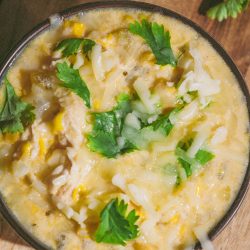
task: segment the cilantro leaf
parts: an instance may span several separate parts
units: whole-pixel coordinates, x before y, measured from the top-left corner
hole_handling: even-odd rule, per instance
[[[201,149],[196,153],[195,158],[201,165],[205,165],[206,163],[214,158],[214,155],[212,153],[205,150],[201,150]]]
[[[165,31],[163,25],[160,25],[156,23],[151,23],[144,19],[145,20],[142,20],[141,24],[136,21],[133,25],[132,22],[129,26],[129,31],[132,33],[140,36],[144,39],[151,49],[156,59],[156,64],[162,65],[166,65],[169,64],[175,67],[177,63],[177,59],[175,57],[172,50],[170,42],[170,33]]]
[[[185,151],[187,151],[191,145],[193,141],[193,138],[190,138],[183,140],[178,143],[177,148],[179,148]]]
[[[173,125],[170,121],[169,118],[169,114],[165,115],[161,115],[157,120],[152,123],[153,129],[156,130],[160,129],[166,136],[170,133],[173,127]]]
[[[214,158],[214,156],[212,153],[202,149],[199,149],[194,158],[189,157],[186,152],[191,145],[193,140],[191,139],[188,140],[179,142],[176,148],[175,153],[177,157],[177,161],[180,163],[181,167],[185,170],[186,174],[187,177],[191,176],[193,171],[193,168],[198,165],[204,165],[208,162]]]
[[[94,43],[96,42],[90,39],[83,39],[82,44],[83,53],[87,54],[92,48],[96,43]]]
[[[182,167],[185,171],[187,177],[191,176],[192,174],[191,164],[179,157],[178,160],[178,161],[181,165]]]
[[[126,241],[131,240],[137,237],[139,233],[138,226],[135,224],[139,217],[136,215],[135,210],[130,211],[128,215],[126,215],[128,205],[122,200],[119,202],[117,198],[113,199],[105,206],[100,215],[100,222],[96,232],[95,233],[95,239],[98,243],[102,242],[112,244],[116,244],[126,246]]]
[[[192,174],[192,167],[191,169],[192,164],[196,164],[195,163],[192,158],[189,157],[184,150],[177,146],[175,153],[177,157],[177,161],[179,162],[181,166],[185,171],[187,177],[191,176]]]
[[[82,42],[82,39],[80,38],[72,38],[63,40],[56,46],[55,50],[61,50],[62,48],[62,53],[64,57],[69,56],[75,54],[79,51],[79,48]]]
[[[223,1],[224,0],[202,0],[198,10],[199,14],[204,15],[206,15],[206,13],[208,10],[209,9],[217,5]]]
[[[243,12],[247,7],[250,1],[250,0],[227,0],[225,1],[219,1],[219,3],[217,5],[213,6],[207,10],[207,16],[212,19],[217,19],[218,21],[222,21],[230,17],[235,18],[237,17],[239,13]]]
[[[20,99],[16,94],[13,87],[7,79],[4,80],[5,92],[5,99],[2,105],[2,108],[0,112],[0,132],[3,133],[8,133],[23,132],[25,127],[26,127],[31,124],[32,124],[35,119],[35,115],[32,111],[35,109],[32,105],[25,102]]]
[[[155,121],[151,124],[154,130],[160,130],[166,136],[168,136],[171,131],[172,130],[174,126],[171,122],[171,118],[175,118],[173,117],[184,107],[182,106],[178,106],[180,107],[176,107],[168,113],[163,115],[159,115],[159,116],[156,121]]]
[[[120,95],[118,98],[118,103],[116,107],[112,110],[107,112],[93,113],[94,121],[94,125],[92,131],[88,136],[88,145],[91,150],[95,152],[98,152],[107,157],[112,158],[116,156],[120,153],[122,154],[134,150],[135,146],[124,138],[123,137],[124,142],[122,146],[118,144],[118,138],[121,137],[121,133],[126,115],[131,111],[130,104],[130,98],[126,95]]]
[[[86,106],[90,109],[90,93],[88,88],[86,84],[79,74],[79,70],[71,68],[66,62],[62,63],[57,63],[56,68],[57,66],[57,76],[62,82],[62,86],[71,90],[76,94],[81,97],[84,101]]]
[[[189,176],[191,175],[190,171],[192,170],[188,168],[192,167],[191,166],[191,165],[195,165],[196,163],[195,159],[193,159],[187,155],[186,151],[185,151],[182,149],[178,147],[177,146],[175,153],[178,158],[177,159],[178,161],[185,170],[188,177]]]
[[[68,39],[63,40],[56,46],[55,50],[62,50],[62,53],[64,57],[65,57],[76,54],[81,48],[80,48],[82,45],[82,50],[85,54],[92,49],[92,48],[95,44],[95,42],[94,41],[90,39],[80,38],[70,38]]]
[[[88,145],[91,150],[95,152],[98,152],[105,156],[109,158],[115,157],[120,151],[116,138],[118,137],[118,130],[119,130],[118,126],[114,112],[110,111],[110,112],[97,113],[93,113],[94,119],[94,126],[92,131],[88,136]]]

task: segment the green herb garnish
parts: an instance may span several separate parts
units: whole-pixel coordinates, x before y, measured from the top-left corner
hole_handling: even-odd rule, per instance
[[[201,150],[201,149],[196,153],[195,158],[201,165],[204,165],[215,157],[214,156],[212,153],[205,150]]]
[[[170,33],[165,31],[163,25],[160,25],[156,23],[155,22],[151,23],[144,19],[145,20],[142,20],[141,24],[137,21],[133,24],[129,24],[129,31],[134,34],[141,36],[144,39],[151,49],[156,59],[156,64],[162,65],[166,65],[169,64],[175,67],[177,64],[177,60],[174,55],[171,47],[170,40]]]
[[[194,158],[189,157],[186,152],[191,145],[193,140],[191,138],[190,140],[178,142],[180,143],[177,145],[175,153],[177,157],[177,159],[183,169],[185,170],[186,174],[187,177],[191,176],[194,169],[199,165],[203,166],[204,165],[208,162],[214,158],[214,156],[211,152],[201,149],[199,149]]]
[[[5,99],[2,105],[1,104],[2,107],[0,113],[0,132],[3,133],[10,133],[23,132],[25,127],[26,127],[31,124],[32,124],[35,119],[35,114],[33,113],[34,107],[30,104],[23,101],[17,96],[14,90],[14,89],[10,83],[7,79],[7,78],[4,80],[5,92]]]
[[[164,115],[160,115],[153,123],[149,124],[148,122],[144,121],[137,117],[138,121],[140,124],[140,128],[138,129],[124,123],[126,116],[133,111],[132,108],[132,103],[129,96],[122,94],[118,99],[118,104],[113,110],[106,112],[93,113],[94,123],[92,132],[88,135],[89,147],[92,151],[101,153],[103,155],[109,158],[115,157],[119,154],[127,153],[137,149],[146,148],[148,144],[154,141],[161,140],[171,132],[173,125],[170,121],[169,118],[170,115],[175,113],[177,109],[172,110],[169,114]]]
[[[126,216],[128,205],[122,200],[119,202],[117,198],[113,199],[105,206],[100,215],[100,221],[99,225],[95,234],[95,239],[98,243],[103,242],[103,243],[116,244],[125,246],[127,241],[131,240],[137,237],[139,233],[138,227],[135,223],[140,218],[136,214],[135,210],[130,211]]]
[[[249,3],[249,0],[218,0],[216,4],[208,9],[206,13],[209,18],[219,20],[217,21],[222,21],[230,17],[235,18],[242,12],[246,9]]]
[[[171,131],[173,127],[173,124],[170,122],[169,117],[170,113],[166,115],[160,115],[157,120],[152,123],[152,126],[154,130],[158,130],[159,129],[167,136]]]
[[[88,88],[86,84],[79,74],[79,70],[71,68],[66,62],[62,63],[57,63],[56,68],[57,66],[57,76],[62,82],[62,86],[71,90],[76,94],[81,97],[84,101],[86,106],[90,108],[90,93]]]
[[[68,39],[63,40],[56,46],[55,50],[62,50],[62,53],[64,57],[65,57],[76,54],[81,48],[83,52],[85,54],[86,54],[90,51],[95,44],[95,42],[94,41],[90,39],[80,38],[70,38]]]
[[[187,177],[191,176],[192,174],[191,164],[179,157],[178,160],[178,161],[181,165],[182,167],[185,171]]]
[[[192,175],[192,166],[194,166],[196,165],[196,161],[188,156],[186,152],[182,148],[178,147],[177,146],[175,153],[177,157],[177,159],[181,166],[185,171],[186,172],[186,176],[188,177]]]
[[[95,152],[98,152],[107,157],[110,158],[117,156],[120,152],[122,154],[126,152],[129,152],[135,149],[135,146],[131,143],[130,143],[123,137],[124,142],[122,146],[118,144],[118,138],[121,137],[121,133],[126,115],[131,111],[130,104],[130,100],[129,96],[125,95],[120,95],[118,98],[118,103],[116,107],[112,110],[107,112],[93,113],[94,120],[94,124],[92,132],[88,136],[88,145],[91,150]]]

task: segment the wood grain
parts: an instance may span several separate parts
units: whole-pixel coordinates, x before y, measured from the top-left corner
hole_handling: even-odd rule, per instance
[[[250,8],[243,14],[235,20],[230,19],[221,23],[207,19],[207,18],[198,14],[197,10],[201,1],[199,0],[144,0],[144,2],[153,3],[173,10],[189,18],[201,26],[221,44],[233,59],[248,83],[248,88],[250,85]],[[52,14],[65,8],[86,2],[95,2],[93,1],[71,0],[0,0],[0,60],[6,55],[8,50],[27,32],[36,24],[40,22]],[[214,244],[217,250],[250,250],[250,193],[249,191],[241,207],[234,218],[222,233],[214,240]],[[2,222],[0,230],[0,250],[23,250],[32,249],[21,239],[15,233],[6,222]]]

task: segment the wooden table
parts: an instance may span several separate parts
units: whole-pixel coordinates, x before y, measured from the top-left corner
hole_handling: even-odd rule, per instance
[[[216,22],[199,15],[197,11],[201,0],[143,0],[146,2],[157,4],[175,11],[189,18],[201,26],[217,40],[221,43],[226,50],[233,59],[250,86],[250,7],[245,13],[235,20],[230,19],[221,23]],[[62,9],[82,3],[87,2],[83,0],[0,0],[0,58],[3,58],[7,51],[14,44],[28,31],[36,24],[46,18],[50,15]],[[250,191],[247,196],[237,214],[231,222],[221,234],[214,240],[214,244],[217,250],[250,250]],[[0,233],[0,250],[24,250],[31,249],[23,240],[19,238],[13,230],[3,221]]]

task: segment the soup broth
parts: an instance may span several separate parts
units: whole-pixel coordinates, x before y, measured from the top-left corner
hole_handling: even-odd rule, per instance
[[[90,11],[64,20],[32,41],[10,69],[1,87],[0,148],[0,189],[6,202],[20,222],[34,235],[53,249],[162,249],[166,250],[192,248],[197,240],[208,243],[206,234],[222,217],[230,206],[239,190],[248,162],[248,127],[249,121],[244,97],[233,74],[223,60],[207,41],[191,28],[175,19],[154,13],[125,9],[109,9],[98,11]],[[13,98],[12,87],[17,98]]]

